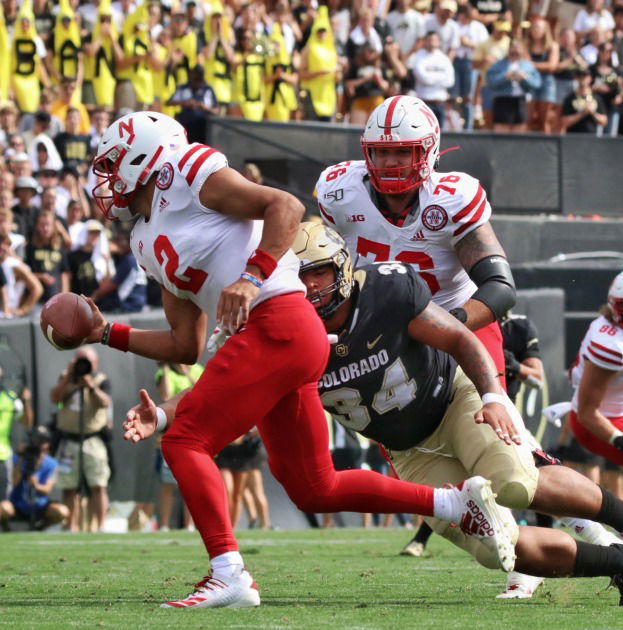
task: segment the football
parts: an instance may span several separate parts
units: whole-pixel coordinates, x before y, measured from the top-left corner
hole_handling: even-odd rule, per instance
[[[93,313],[88,303],[83,297],[71,292],[66,292],[55,295],[46,302],[41,312],[40,319],[41,330],[48,341],[58,350],[66,350],[76,348],[82,344],[92,330],[94,322]]]

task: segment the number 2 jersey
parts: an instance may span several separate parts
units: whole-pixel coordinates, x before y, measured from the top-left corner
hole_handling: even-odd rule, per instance
[[[331,166],[322,172],[315,188],[320,211],[324,221],[339,232],[346,240],[353,260],[357,266],[379,261],[396,260],[413,265],[430,288],[434,302],[447,310],[461,306],[474,294],[477,288],[461,264],[454,249],[455,244],[468,233],[487,222],[491,215],[491,208],[484,190],[478,181],[465,173],[433,173],[419,189],[419,209],[414,222],[402,227],[396,226],[384,218],[371,197],[371,187],[365,161],[352,161]]]
[[[430,291],[415,271],[408,265],[391,262],[365,266],[354,273],[358,286],[353,296],[353,308],[337,343],[331,346],[328,364],[318,385],[323,405],[343,425],[379,442],[393,450],[405,450],[418,444],[438,427],[449,403],[457,363],[446,353],[411,339],[407,332],[408,324],[430,303]]]
[[[616,372],[609,381],[599,411],[606,416],[612,418],[623,417],[623,328],[611,323],[604,316],[600,316],[592,321],[581,344],[576,362],[571,371],[571,378],[574,391],[572,403],[573,409],[577,411],[578,405],[578,388],[587,359],[600,368]]]
[[[131,238],[131,247],[140,266],[166,289],[179,298],[190,300],[209,316],[209,332],[216,326],[215,316],[217,303],[222,289],[237,280],[246,266],[246,262],[260,242],[263,222],[234,218],[204,207],[199,200],[199,192],[210,175],[227,166],[227,160],[223,154],[205,145],[194,143],[170,155],[170,160],[163,165],[157,177],[150,218],[139,217],[134,226]],[[277,295],[299,291],[305,293],[305,288],[298,277],[299,260],[289,249],[281,258],[276,269],[264,283],[251,308],[263,301]]]

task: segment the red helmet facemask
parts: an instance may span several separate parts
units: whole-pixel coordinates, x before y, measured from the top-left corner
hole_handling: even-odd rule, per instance
[[[114,220],[119,218],[117,211],[122,210],[129,212],[128,207],[135,195],[136,190],[124,194],[124,190],[128,187],[119,175],[119,165],[125,154],[125,150],[114,147],[105,154],[96,159],[93,165],[93,172],[103,180],[92,189],[93,197],[97,206],[107,219]]]
[[[431,176],[431,169],[429,165],[429,155],[435,143],[432,135],[417,141],[391,142],[369,142],[362,138],[361,143],[367,167],[372,184],[377,191],[383,194],[401,194],[421,186],[426,179]],[[375,150],[380,149],[400,149],[407,148],[411,149],[411,157],[408,164],[394,167],[377,167],[375,160]]]

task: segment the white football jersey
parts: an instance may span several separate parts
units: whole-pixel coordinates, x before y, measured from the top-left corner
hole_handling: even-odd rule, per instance
[[[216,326],[215,316],[217,303],[222,289],[236,281],[244,270],[248,259],[260,242],[263,222],[230,217],[203,206],[199,199],[199,193],[206,179],[213,173],[227,166],[227,160],[223,154],[205,145],[196,143],[183,147],[171,156],[159,172],[153,199],[150,220],[139,216],[132,231],[131,246],[136,259],[145,272],[177,297],[190,300],[209,316],[209,332]],[[299,261],[295,254],[289,249],[278,262],[277,268],[264,283],[250,308],[276,295],[306,290],[298,277]]]
[[[577,411],[578,395],[578,388],[584,369],[587,360],[604,369],[617,372],[609,381],[604,398],[598,410],[607,417],[614,418],[623,416],[623,328],[611,323],[604,316],[600,316],[591,323],[581,344],[576,363],[573,367],[571,375],[574,392],[572,403],[573,409]]]
[[[419,210],[415,221],[401,228],[387,221],[374,204],[368,188],[368,176],[365,161],[352,161],[331,166],[322,172],[315,188],[322,219],[345,238],[355,265],[390,260],[396,260],[412,264],[429,286],[435,303],[448,310],[461,306],[474,294],[477,288],[461,265],[453,246],[468,233],[487,222],[491,215],[491,208],[484,190],[478,181],[464,172],[442,173],[434,172],[419,189]]]

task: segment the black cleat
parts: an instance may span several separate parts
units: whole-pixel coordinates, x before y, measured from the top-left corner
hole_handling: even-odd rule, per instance
[[[623,606],[623,574],[619,573],[611,577],[611,581],[608,588],[613,587],[617,587],[620,593],[619,606]]]

